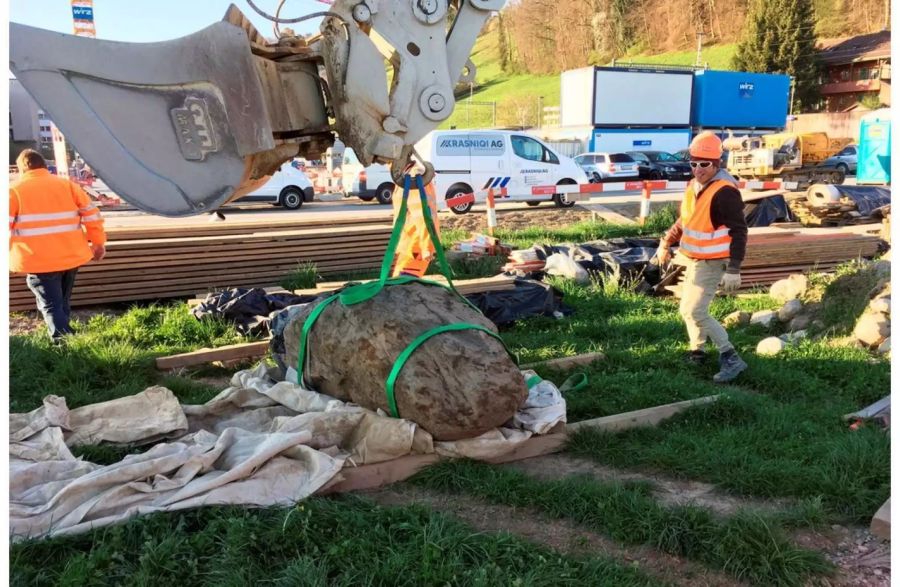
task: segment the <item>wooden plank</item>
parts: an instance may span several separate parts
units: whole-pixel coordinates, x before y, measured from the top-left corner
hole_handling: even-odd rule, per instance
[[[638,223],[631,218],[630,218],[618,213],[603,205],[594,203],[581,203],[576,206],[589,211],[591,211],[593,220],[599,217],[613,224],[631,225],[635,225]]]
[[[440,457],[435,454],[421,454],[417,455],[409,455],[388,461],[356,467],[344,467],[335,478],[315,493],[324,495],[371,489],[387,485],[407,479],[424,468],[439,461]]]
[[[259,357],[264,356],[268,353],[269,341],[242,343],[220,347],[213,349],[202,349],[186,353],[156,358],[156,369],[165,370],[204,364],[215,361],[226,361]]]
[[[890,498],[888,498],[875,514],[871,520],[870,531],[877,537],[883,540],[890,541],[891,516],[890,513]]]
[[[561,370],[569,369],[573,367],[589,365],[596,361],[605,360],[606,358],[605,354],[601,352],[593,352],[573,356],[560,358],[521,365],[522,369],[533,369],[539,367],[543,368],[546,367]]]
[[[664,405],[575,423],[567,425],[564,432],[532,437],[510,452],[485,461],[494,464],[512,462],[559,452],[564,449],[568,432],[583,428],[599,429],[614,432],[640,426],[653,426],[693,405],[699,405],[714,401],[720,396],[707,396],[707,397]],[[344,468],[336,479],[320,489],[317,493],[322,494],[337,493],[372,489],[407,479],[422,469],[439,461],[440,457],[433,454],[425,455],[410,455],[380,463],[352,468]]]
[[[567,432],[585,428],[605,430],[611,432],[615,432],[643,426],[654,426],[667,419],[691,407],[716,402],[720,395],[713,395],[700,398],[682,401],[624,413],[607,416],[578,422],[567,425]]]

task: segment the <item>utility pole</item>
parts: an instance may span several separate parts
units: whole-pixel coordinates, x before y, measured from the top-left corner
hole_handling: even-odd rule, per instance
[[[702,63],[702,45],[703,31],[697,31],[697,45],[696,62],[696,66],[700,67]]]

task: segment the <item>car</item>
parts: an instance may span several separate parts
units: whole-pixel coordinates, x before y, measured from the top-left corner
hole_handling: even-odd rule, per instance
[[[858,145],[852,144],[844,147],[842,150],[828,158],[821,163],[822,166],[832,166],[844,173],[844,175],[851,174],[855,174],[857,169],[858,149]]]
[[[639,175],[638,165],[632,157],[624,153],[589,152],[577,156],[573,159],[585,172],[592,183],[598,183],[603,181],[637,179]]]
[[[348,147],[344,150],[341,168],[341,187],[344,197],[357,197],[361,200],[368,202],[374,199],[380,204],[386,205],[391,204],[395,186],[388,166],[377,163],[364,167],[352,149]]]
[[[690,165],[686,161],[677,159],[674,155],[663,151],[630,151],[626,153],[637,162],[639,169],[639,174],[642,179],[662,179],[678,181],[692,178]]]
[[[268,202],[274,205],[293,210],[299,209],[304,203],[313,201],[315,193],[312,183],[294,161],[289,161],[284,163],[278,171],[264,184],[255,190],[237,199],[236,202]]]

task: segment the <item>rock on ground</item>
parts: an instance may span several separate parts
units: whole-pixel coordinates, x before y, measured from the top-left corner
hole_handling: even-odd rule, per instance
[[[759,342],[756,350],[757,354],[771,356],[775,355],[781,352],[788,345],[785,341],[778,337],[767,337]]]
[[[766,310],[762,310],[753,313],[750,320],[750,324],[758,324],[766,327],[770,326],[777,316],[776,311]]]
[[[798,299],[804,295],[808,288],[808,280],[806,276],[801,274],[795,274],[777,281],[770,287],[770,296],[774,298],[777,302],[783,303],[794,299]]]
[[[751,315],[749,312],[741,311],[735,311],[724,318],[722,323],[724,327],[743,326],[750,324]]]
[[[778,311],[778,319],[782,322],[789,322],[801,312],[803,308],[802,302],[798,299],[793,299],[785,303]]]
[[[386,393],[386,381],[397,358],[418,336],[435,327],[453,323],[473,323],[496,332],[496,327],[479,312],[444,287],[414,284],[387,287],[371,300],[348,306],[336,301],[324,310],[310,331],[305,381],[315,390],[368,408],[389,411]],[[396,380],[395,397],[400,416],[415,422],[431,433],[436,440],[453,440],[475,436],[507,422],[526,398],[527,392],[523,377],[501,342],[484,332],[464,330],[439,334],[427,340],[411,355]],[[284,331],[285,364],[296,368],[302,328],[311,306],[289,322]]]

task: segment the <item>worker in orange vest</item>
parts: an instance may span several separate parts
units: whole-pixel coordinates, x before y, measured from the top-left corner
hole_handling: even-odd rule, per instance
[[[657,251],[657,258],[661,266],[666,264],[671,256],[671,246],[681,243],[678,251],[686,270],[681,292],[680,313],[686,324],[690,347],[688,361],[694,364],[702,364],[706,357],[704,346],[709,337],[719,350],[720,371],[712,379],[718,383],[730,382],[748,367],[738,355],[725,330],[709,313],[709,306],[719,286],[727,293],[735,292],[741,285],[740,269],[745,253],[748,231],[743,211],[743,201],[734,178],[720,168],[722,143],[718,136],[705,130],[692,140],[689,151],[693,180],[688,183],[681,205],[680,217],[663,237]]]
[[[63,337],[74,332],[70,324],[70,300],[78,268],[92,260],[104,258],[106,237],[100,212],[80,186],[68,179],[52,175],[47,168],[46,160],[37,152],[28,148],[17,157],[17,166],[21,177],[9,187],[10,271],[27,273],[26,283],[36,297],[37,305],[46,323],[52,341],[59,344]]]
[[[410,190],[407,201],[407,216],[397,248],[397,256],[394,268],[393,276],[408,275],[421,278],[425,275],[429,265],[435,256],[435,249],[428,232],[420,198],[415,180],[415,172],[411,170],[407,172],[412,174]],[[434,224],[436,235],[440,238],[438,222],[435,190],[433,182],[429,182],[425,187],[426,196]],[[395,220],[398,215],[403,192],[403,186],[397,186],[394,190],[392,201]],[[417,168],[418,173],[423,171]]]

